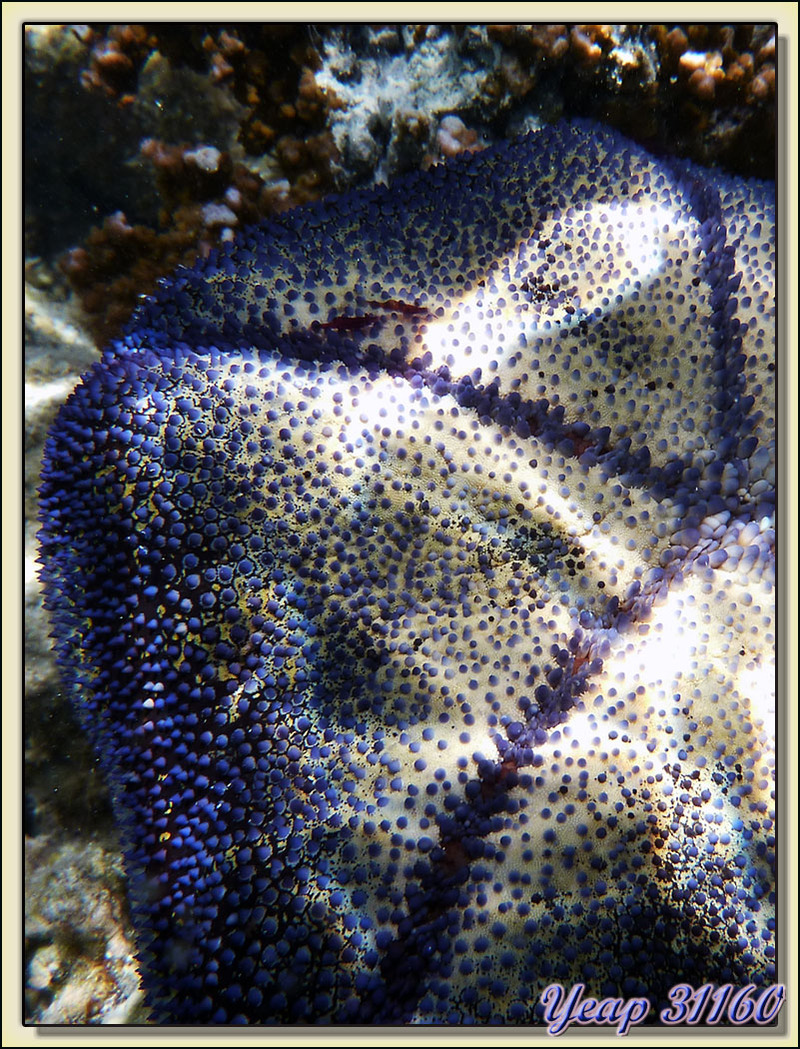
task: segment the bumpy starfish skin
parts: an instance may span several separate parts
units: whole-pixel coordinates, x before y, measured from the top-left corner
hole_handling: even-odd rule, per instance
[[[168,282],[69,399],[47,445],[42,496],[42,561],[61,664],[115,793],[142,942],[143,976],[156,1019],[167,1022],[537,1022],[548,983],[586,983],[588,995],[647,995],[657,1005],[675,983],[774,983],[773,762],[773,445],[772,188],[657,160],[601,128],[560,126],[387,188],[338,198],[246,232],[233,247]]]

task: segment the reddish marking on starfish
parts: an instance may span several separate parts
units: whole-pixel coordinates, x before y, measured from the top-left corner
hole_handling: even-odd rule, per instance
[[[359,331],[374,323],[388,320],[386,316],[371,314],[364,314],[350,317],[342,316],[320,324],[321,329],[331,329],[339,331]],[[369,300],[366,305],[388,311],[397,312],[409,316],[429,316],[428,311],[417,303],[409,303],[394,299],[385,300]]]

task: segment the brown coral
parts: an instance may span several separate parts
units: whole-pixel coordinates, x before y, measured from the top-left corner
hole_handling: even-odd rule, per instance
[[[774,112],[775,58],[774,27],[770,25],[736,24],[684,25],[652,26],[649,31],[662,59],[662,110],[676,138],[679,151],[688,153],[703,163],[725,163],[744,173],[770,178],[774,151]]]
[[[82,73],[81,80],[88,89],[100,91],[124,104],[131,102],[134,96],[139,70],[156,46],[156,36],[143,25],[120,25],[107,27],[105,33],[89,28],[85,39],[92,44],[89,68]]]
[[[238,100],[249,108],[238,138],[249,155],[259,156],[272,151],[290,182],[290,199],[294,204],[315,198],[332,185],[332,164],[338,157],[332,138],[325,129],[329,110],[341,105],[332,93],[320,87],[315,78],[321,59],[308,26],[284,24],[225,28],[205,36],[202,46],[211,63],[213,80],[228,86]]]
[[[740,172],[768,177],[774,146],[775,48],[774,27],[743,24],[606,25],[602,24],[532,25],[487,25],[487,36],[504,50],[497,72],[487,78],[484,94],[491,107],[529,99],[544,120],[572,114],[603,119],[647,145],[686,155],[704,164],[724,162]]]
[[[566,25],[558,24],[506,25],[487,25],[488,38],[499,42],[506,48],[517,52],[523,60],[559,60],[565,56],[569,48],[569,31]]]
[[[119,332],[140,295],[153,288],[157,278],[171,271],[180,262],[190,262],[196,253],[196,235],[194,229],[185,226],[161,233],[143,225],[129,225],[124,214],[119,212],[104,219],[102,227],[93,229],[84,246],[73,249],[64,256],[60,266],[79,296],[98,344],[102,345]]]
[[[233,160],[230,152],[206,145],[166,142],[154,137],[143,140],[140,156],[151,164],[159,200],[158,229],[129,221],[118,211],[92,232],[83,247],[70,251],[61,264],[91,317],[95,334],[101,342],[115,334],[139,296],[150,291],[156,278],[207,249],[218,239],[228,237],[230,226],[250,222],[304,201],[316,199],[332,185],[332,164],[338,157],[333,138],[326,128],[328,111],[339,102],[316,83],[315,72],[320,67],[320,57],[309,26],[285,24],[232,26],[210,30],[199,25],[184,27],[154,24],[142,26],[94,26],[85,30],[84,40],[91,45],[89,65],[80,75],[83,86],[123,103],[134,100],[140,68],[158,50],[172,66],[206,70],[211,85],[234,94],[245,115],[237,136],[245,151],[255,157],[270,153],[288,180],[265,187],[261,178]]]
[[[731,104],[742,102],[757,104],[771,99],[774,86],[774,33],[768,32],[772,28],[750,25],[689,25],[673,27],[668,33],[663,26],[653,27],[653,37],[659,45],[664,63],[671,73],[677,73],[692,95],[706,103]],[[752,86],[757,79],[759,86]]]
[[[311,167],[308,172],[286,171],[293,182],[306,175],[297,199],[306,199],[310,186],[327,187],[330,183],[330,163],[335,158],[331,140],[324,142],[319,137],[325,127],[330,109],[341,105],[334,95],[319,86],[314,75],[322,62],[310,26],[284,23],[239,25],[208,31],[198,24],[184,27],[164,24],[87,27],[84,39],[92,44],[89,65],[80,76],[84,86],[125,103],[134,101],[139,73],[145,61],[157,50],[174,65],[207,70],[211,83],[231,92],[248,109],[238,137],[248,154],[260,156],[272,149],[286,135],[292,140],[310,140],[303,154]]]
[[[233,164],[230,155],[213,147],[179,147],[151,139],[142,143],[142,156],[152,164],[161,201],[159,231],[142,224],[129,224],[122,211],[107,217],[100,228],[93,229],[84,245],[67,252],[60,266],[81,299],[94,335],[100,345],[118,333],[141,295],[150,292],[158,278],[172,271],[179,263],[190,264],[198,254],[206,254],[220,238],[227,238],[230,227],[255,221],[277,208],[275,198],[264,192],[263,180],[240,164]]]

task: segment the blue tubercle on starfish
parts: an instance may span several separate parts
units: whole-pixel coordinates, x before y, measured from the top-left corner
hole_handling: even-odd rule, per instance
[[[41,495],[41,561],[60,664],[109,781],[123,834],[145,985],[155,1020],[176,1023],[538,1023],[547,985],[583,983],[594,997],[643,995],[662,1003],[673,984],[774,984],[774,451],[773,188],[652,157],[616,133],[583,124],[558,126],[383,188],[333,198],[248,230],[235,243],[165,283],[72,394],[48,438]]]

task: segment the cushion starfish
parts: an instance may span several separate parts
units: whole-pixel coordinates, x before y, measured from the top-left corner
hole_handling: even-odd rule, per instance
[[[383,188],[334,198],[249,230],[237,242],[165,283],[70,397],[49,436],[43,472],[41,558],[60,664],[110,782],[123,832],[144,980],[155,1020],[177,1023],[539,1023],[548,986],[582,984],[594,998],[644,996],[659,1010],[673,985],[774,985],[774,631],[773,188],[654,158],[612,132],[578,123],[558,126]]]

